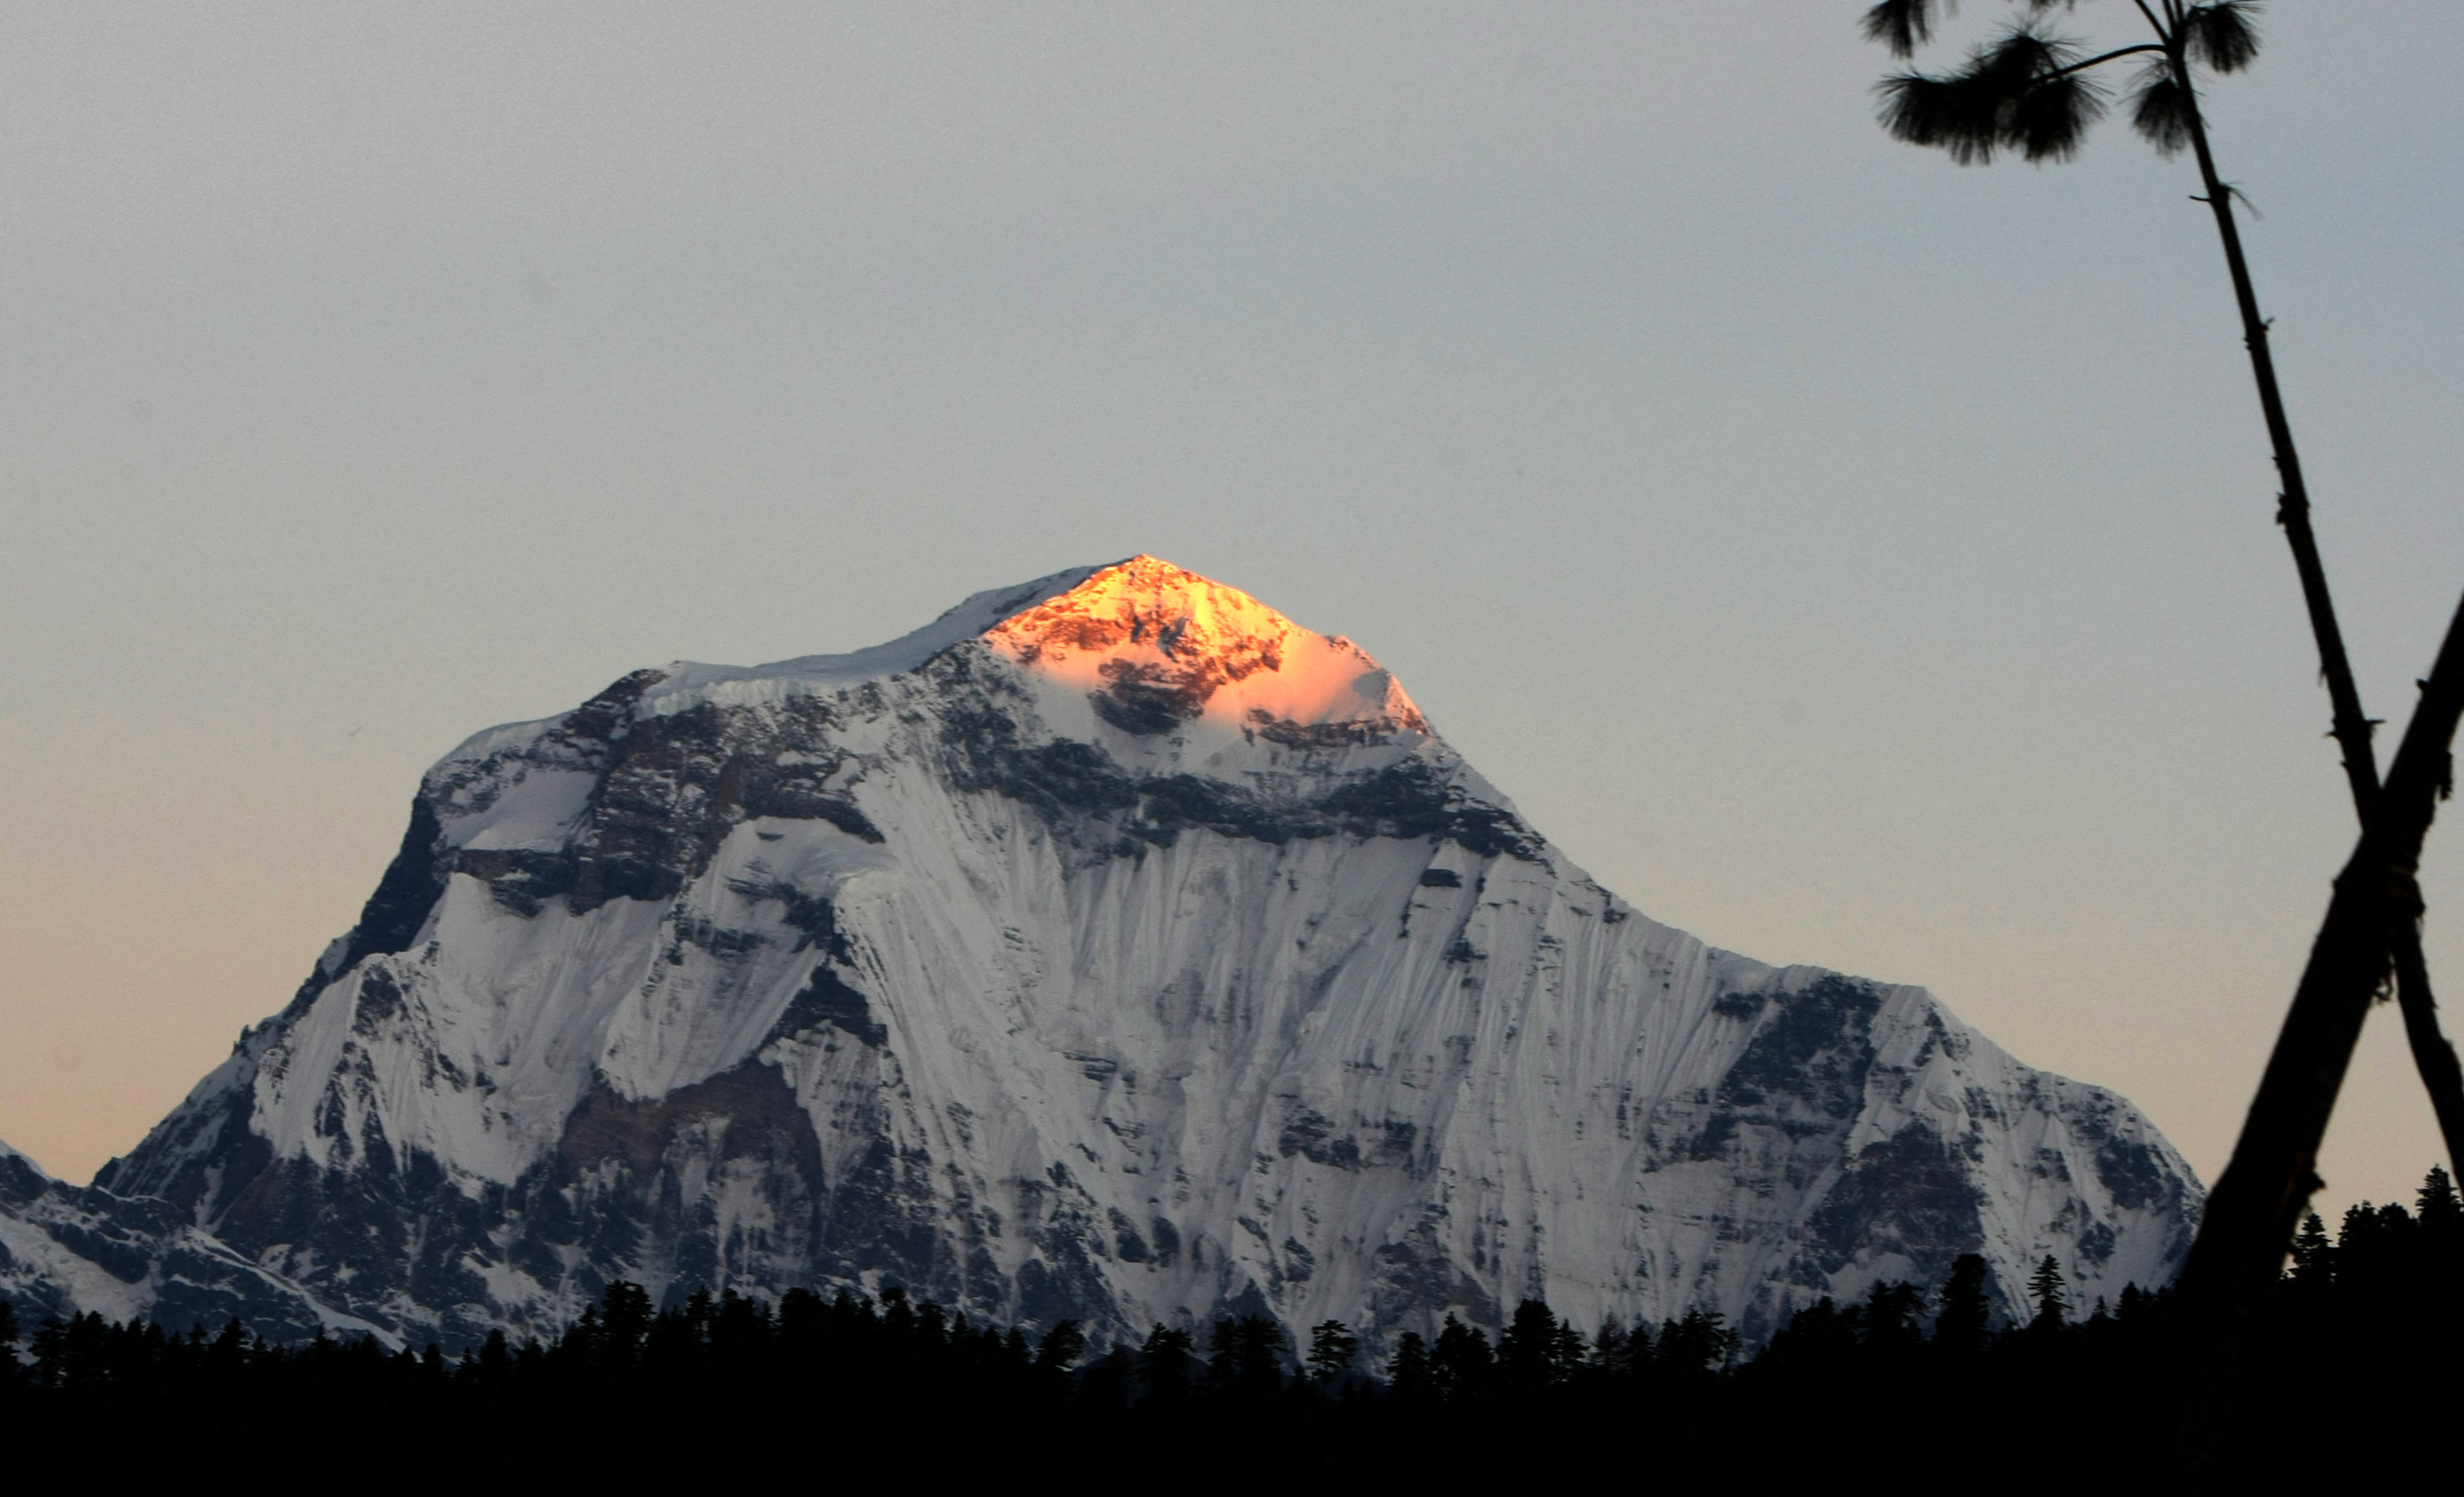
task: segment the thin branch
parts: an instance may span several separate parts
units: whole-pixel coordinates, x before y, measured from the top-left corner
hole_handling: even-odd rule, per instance
[[[2113,51],[2054,70],[2041,76],[2039,81],[2046,80],[2083,71],[2118,58],[2142,53],[2163,53],[2168,51],[2166,47],[2156,44],[2139,44]]]

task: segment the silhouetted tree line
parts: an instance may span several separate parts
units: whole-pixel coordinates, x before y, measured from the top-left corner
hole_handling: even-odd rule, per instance
[[[1802,1310],[1750,1359],[1718,1314],[1699,1310],[1654,1328],[1603,1325],[1587,1336],[1538,1301],[1523,1301],[1495,1337],[1450,1315],[1434,1338],[1405,1333],[1382,1367],[1364,1367],[1353,1330],[1330,1320],[1296,1346],[1277,1321],[1251,1315],[1217,1321],[1200,1337],[1169,1326],[1095,1356],[1074,1321],[1032,1337],[885,1289],[877,1297],[792,1290],[778,1303],[699,1291],[662,1310],[640,1286],[618,1282],[554,1342],[512,1344],[500,1332],[459,1358],[352,1337],[277,1348],[234,1324],[176,1334],[144,1320],[49,1319],[27,1337],[0,1307],[0,1335],[18,1350],[0,1370],[0,1444],[20,1462],[99,1471],[360,1470],[371,1477],[634,1477],[714,1470],[759,1458],[827,1481],[888,1461],[913,1472],[1048,1485],[1098,1475],[1202,1489],[1254,1486],[1279,1471],[1527,1486],[1574,1477],[1869,1476],[1878,1481],[1975,1461],[1967,1475],[1999,1491],[2113,1482],[2158,1460],[2185,1358],[2169,1293],[2129,1290],[2080,1310],[2051,1257],[2029,1279],[2030,1319],[1997,1327],[1991,1269],[1970,1254],[1937,1287],[1879,1283],[1861,1300]],[[2250,1420],[2329,1412],[2338,1447],[2316,1451],[2319,1477],[2374,1461],[2443,1456],[2464,1315],[2464,1206],[2445,1171],[2432,1170],[2414,1205],[2356,1206],[2334,1237],[2310,1217],[2271,1309]],[[2276,1486],[2306,1473],[2277,1458],[2260,1477]]]

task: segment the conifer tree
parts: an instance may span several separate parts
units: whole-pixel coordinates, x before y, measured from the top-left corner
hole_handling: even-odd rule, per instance
[[[2432,1164],[2416,1198],[2415,1215],[2426,1235],[2436,1242],[2453,1243],[2464,1234],[2464,1200],[2460,1200],[2453,1180],[2444,1167]]]
[[[1322,1385],[1331,1387],[1341,1380],[1350,1371],[1358,1350],[1358,1339],[1342,1321],[1330,1319],[1313,1328],[1310,1349],[1306,1359],[1313,1379]]]
[[[1465,1326],[1450,1311],[1446,1316],[1431,1354],[1431,1377],[1440,1396],[1453,1400],[1477,1397],[1485,1392],[1493,1366],[1493,1354],[1485,1334],[1476,1328]]]
[[[647,1290],[640,1285],[620,1279],[608,1285],[603,1296],[596,1350],[600,1359],[607,1365],[622,1368],[631,1366],[639,1355],[655,1315]]]
[[[2057,1330],[2066,1323],[2069,1306],[2065,1290],[2066,1281],[2056,1258],[2050,1254],[2043,1258],[2029,1281],[2029,1293],[2036,1308],[2032,1330]]]
[[[1507,1328],[1500,1334],[1496,1349],[1498,1372],[1508,1388],[1525,1393],[1542,1390],[1560,1380],[1558,1321],[1543,1301],[1526,1298],[1519,1303]]]
[[[1617,1316],[1612,1313],[1605,1317],[1592,1338],[1586,1364],[1595,1371],[1617,1376],[1625,1373],[1630,1366],[1628,1343],[1625,1331]]]
[[[1146,1401],[1171,1406],[1185,1400],[1189,1393],[1193,1340],[1189,1332],[1156,1323],[1138,1353],[1137,1376]]]
[[[1668,1371],[1691,1375],[1706,1373],[1727,1366],[1741,1347],[1742,1337],[1725,1326],[1724,1313],[1697,1309],[1689,1310],[1683,1319],[1666,1322],[1658,1342],[1657,1362]]]
[[[1236,1319],[1215,1322],[1208,1364],[1211,1381],[1218,1392],[1254,1397],[1279,1392],[1283,1385],[1284,1330],[1278,1322],[1261,1315],[1243,1314]]]
[[[2134,1282],[2125,1284],[2117,1302],[2117,1318],[2125,1322],[2134,1322],[2146,1311],[2151,1297],[2140,1289]]]
[[[1951,1273],[1941,1291],[1932,1342],[1940,1351],[1963,1357],[1972,1355],[1983,1349],[1991,1316],[1990,1288],[1991,1270],[1987,1260],[1980,1254],[1967,1252],[1954,1260]]]
[[[1549,1340],[1549,1356],[1555,1380],[1562,1383],[1575,1376],[1585,1365],[1588,1345],[1570,1321],[1559,1317],[1555,1322]]]
[[[894,1340],[905,1341],[915,1328],[915,1311],[905,1287],[891,1285],[882,1288],[879,1295],[882,1307],[882,1322]]]
[[[1889,1354],[1915,1349],[1924,1339],[1918,1324],[1922,1314],[1923,1294],[1915,1286],[1902,1282],[1877,1281],[1869,1289],[1863,1316],[1863,1339],[1869,1348]]]
[[[492,1330],[479,1348],[475,1359],[475,1376],[490,1380],[501,1380],[511,1370],[513,1360],[507,1338],[500,1327]]]
[[[1423,1338],[1415,1331],[1401,1334],[1388,1369],[1388,1382],[1394,1396],[1407,1404],[1417,1404],[1433,1397],[1436,1391],[1429,1350]]]
[[[1639,1376],[1648,1372],[1654,1364],[1658,1354],[1651,1330],[1646,1322],[1639,1322],[1625,1333],[1623,1350],[1624,1355],[1622,1370],[1632,1375]]]
[[[2305,1213],[2301,1227],[2295,1240],[2292,1251],[2292,1266],[2288,1276],[2298,1292],[2306,1300],[2315,1302],[2332,1284],[2334,1248],[2317,1213]]]
[[[1065,1373],[1077,1362],[1085,1351],[1087,1339],[1080,1323],[1073,1319],[1065,1319],[1052,1326],[1041,1339],[1033,1365],[1039,1373],[1055,1376]]]

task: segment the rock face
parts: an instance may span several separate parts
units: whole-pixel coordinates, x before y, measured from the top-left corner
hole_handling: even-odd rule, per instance
[[[50,1317],[92,1311],[119,1321],[143,1313],[180,1332],[196,1324],[217,1329],[234,1317],[270,1339],[309,1339],[323,1330],[385,1333],[385,1330],[327,1309],[300,1288],[229,1248],[163,1200],[123,1199],[101,1189],[74,1186],[51,1178],[24,1156],[0,1143],[0,1299],[14,1310],[24,1332]]]
[[[2201,1190],[2179,1156],[2120,1097],[2022,1067],[1918,989],[1749,961],[1646,919],[1573,868],[1434,733],[1397,683],[1351,642],[1313,634],[1239,592],[1146,557],[976,596],[918,633],[869,651],[738,670],[688,664],[632,673],[568,714],[479,734],[428,773],[395,864],[299,992],[98,1184],[150,1199],[342,1313],[455,1347],[495,1328],[552,1332],[616,1276],[666,1292],[891,1283],[1000,1321],[1084,1320],[1101,1340],[1239,1309],[1364,1327],[1374,1346],[1451,1311],[1489,1325],[1532,1294],[1584,1324],[1717,1309],[1756,1338],[1798,1306],[1886,1277],[1939,1280],[1958,1252],[1985,1252],[2009,1300],[2041,1255],[2059,1258],[2080,1300],[2169,1279],[2193,1231]]]

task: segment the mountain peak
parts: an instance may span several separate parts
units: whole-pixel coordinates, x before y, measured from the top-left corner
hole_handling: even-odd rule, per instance
[[[1075,1320],[1111,1344],[1237,1313],[1356,1324],[1373,1345],[1456,1316],[1494,1331],[1528,1294],[1586,1324],[1716,1310],[1758,1341],[1805,1303],[1947,1274],[1959,1253],[1987,1253],[2011,1313],[2029,1269],[2055,1253],[2079,1298],[2163,1282],[2189,1249],[2199,1187],[2180,1156],[2119,1097],[2024,1068],[1914,989],[1753,962],[1641,917],[1576,870],[1426,725],[1390,675],[1347,640],[1314,633],[1237,590],[1146,555],[978,593],[921,629],[871,649],[756,666],[638,671],[559,718],[481,734],[428,774],[394,865],[305,985],[91,1190],[70,1190],[0,1155],[0,1295],[39,1315],[62,1307],[224,1320],[256,1278],[294,1299],[297,1334],[356,1315],[410,1343],[554,1332],[585,1295],[621,1277],[671,1306],[693,1291],[907,1288],[968,1314],[1041,1327]]]
[[[1143,553],[1088,575],[1083,582],[997,623],[983,634],[1023,664],[1067,659],[1073,652],[1110,652],[1121,645],[1148,646],[1163,657],[1188,665],[1209,658],[1219,661],[1228,679],[1237,680],[1259,669],[1280,669],[1281,647],[1301,630],[1290,620],[1243,592]]]
[[[1428,732],[1426,722],[1393,675],[1349,640],[1309,631],[1246,593],[1145,553],[1092,572],[1067,590],[999,621],[980,638],[1023,667],[1088,692],[1105,721],[1133,734],[1157,733],[1205,716],[1232,723],[1317,725],[1377,719],[1390,731]]]

